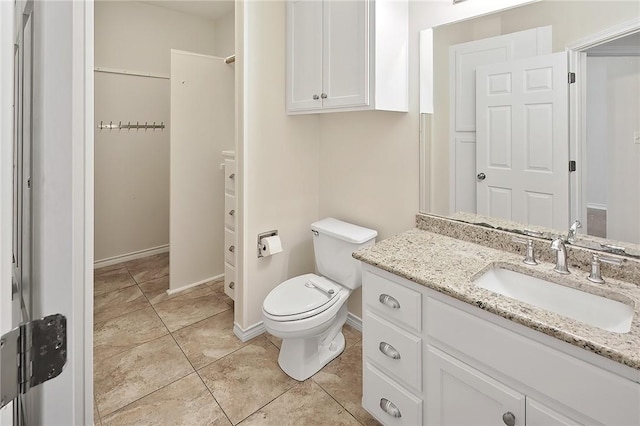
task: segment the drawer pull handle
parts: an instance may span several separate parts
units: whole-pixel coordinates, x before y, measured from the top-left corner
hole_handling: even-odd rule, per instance
[[[236,288],[235,287],[235,282],[231,281],[229,284],[229,288],[232,289]]]
[[[379,346],[379,350],[386,356],[393,359],[400,359],[401,357],[399,352],[391,345],[385,342],[380,342]]]
[[[401,308],[399,303],[396,299],[391,296],[387,294],[381,294],[379,297],[379,302],[393,309],[397,309]]]
[[[232,245],[227,249],[231,252],[234,253],[235,251],[235,247],[236,246]]]
[[[233,209],[231,210],[230,210],[228,214],[231,216],[235,216],[235,210]]]
[[[233,173],[229,175],[229,179],[234,179],[235,177],[235,173]]]
[[[400,418],[401,417],[401,413],[397,406],[386,398],[381,398],[380,402],[380,406],[383,411],[389,415],[396,418]]]
[[[503,414],[502,418],[505,425],[510,426],[514,426],[515,424],[515,416],[514,414],[510,412],[507,412]]]

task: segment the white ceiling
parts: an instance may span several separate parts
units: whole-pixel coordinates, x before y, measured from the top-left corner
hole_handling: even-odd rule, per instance
[[[143,3],[145,3],[178,11],[189,14],[209,18],[207,19],[215,20],[224,15],[230,12],[234,9],[234,0],[148,0],[144,0]]]

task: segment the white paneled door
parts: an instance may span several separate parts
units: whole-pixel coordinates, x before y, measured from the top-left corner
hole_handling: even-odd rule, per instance
[[[547,26],[468,42],[451,46],[449,54],[450,58],[449,72],[450,76],[450,188],[450,212],[454,213],[459,211],[476,213],[475,176],[476,136],[476,71],[477,67],[552,53],[551,36],[551,27]]]
[[[568,107],[568,80],[567,55],[563,52],[481,67],[476,69],[476,158],[477,212],[483,215],[502,218],[528,224],[564,229],[569,222],[569,178]]]

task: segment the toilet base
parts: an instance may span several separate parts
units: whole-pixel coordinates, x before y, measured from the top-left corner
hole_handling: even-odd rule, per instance
[[[342,329],[347,317],[347,307],[345,303],[341,308],[332,327],[326,332],[319,336],[309,338],[289,339],[285,338],[282,342],[278,360],[279,365],[284,372],[291,377],[299,381],[303,381],[312,376],[344,351],[345,345],[345,340]]]

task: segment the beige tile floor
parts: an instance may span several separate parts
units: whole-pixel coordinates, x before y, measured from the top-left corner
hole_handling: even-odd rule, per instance
[[[310,379],[300,383],[285,375],[277,365],[280,340],[266,334],[243,343],[233,333],[233,301],[224,294],[222,282],[207,283],[172,296],[166,294],[169,279],[168,254],[162,254],[95,270],[94,323],[94,420],[96,425],[339,425],[375,425],[379,424],[361,407],[362,384],[361,333],[347,325],[344,330],[347,345],[343,353]]]

